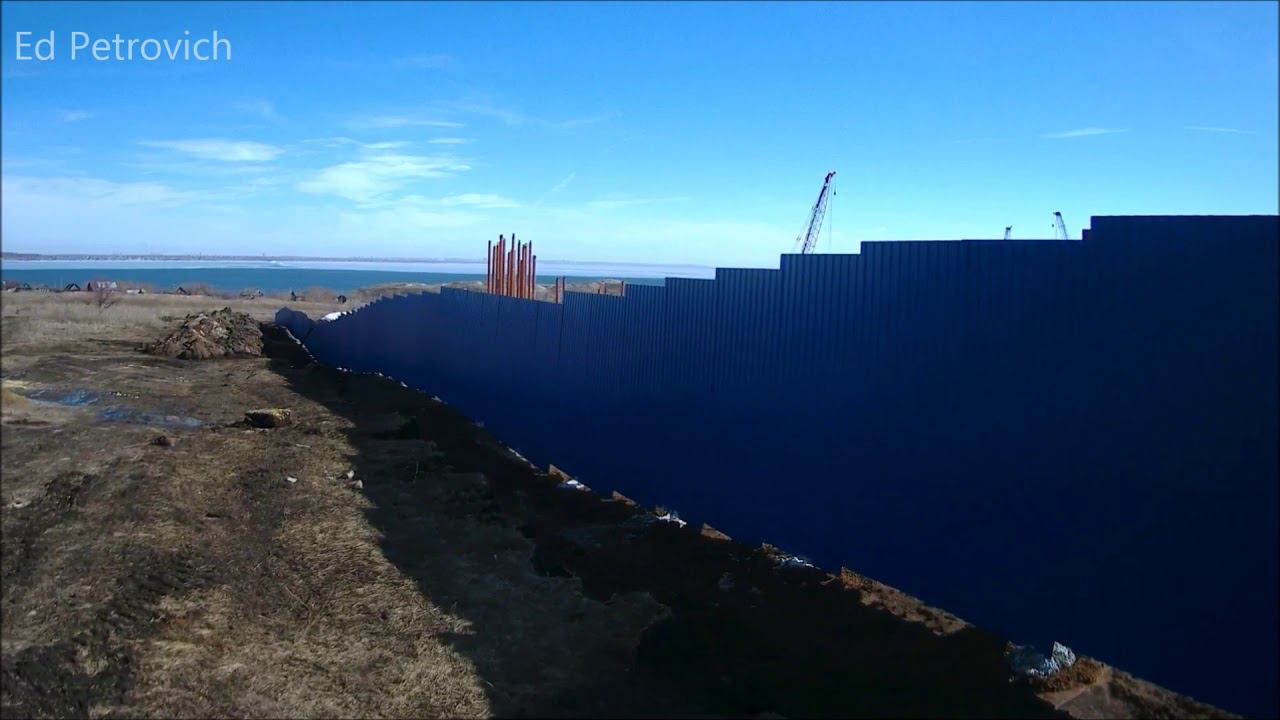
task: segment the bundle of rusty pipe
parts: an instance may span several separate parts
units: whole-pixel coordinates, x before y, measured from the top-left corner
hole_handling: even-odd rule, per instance
[[[527,299],[536,299],[536,257],[533,253],[531,243],[519,243],[513,233],[510,247],[505,236],[501,235],[496,245],[491,240],[488,244],[488,260],[486,286],[486,291],[491,293]]]

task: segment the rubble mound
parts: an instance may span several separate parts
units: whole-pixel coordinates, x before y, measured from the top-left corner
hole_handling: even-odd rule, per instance
[[[200,313],[186,316],[179,327],[158,341],[142,348],[146,353],[167,357],[197,360],[219,357],[236,356],[261,356],[263,347],[262,334],[258,323],[248,315],[225,308],[209,313]]]

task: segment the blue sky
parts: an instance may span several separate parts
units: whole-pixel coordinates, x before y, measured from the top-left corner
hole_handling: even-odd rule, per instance
[[[482,257],[485,240],[513,231],[535,242],[543,258],[769,267],[791,249],[826,170],[838,171],[829,236],[820,251],[851,252],[864,240],[996,237],[1010,224],[1015,237],[1051,237],[1051,212],[1061,210],[1074,237],[1092,214],[1277,213],[1277,3],[1240,3],[540,4],[145,3],[29,4],[3,5],[3,238],[5,250],[32,252],[187,252],[360,256]],[[71,34],[167,39],[207,37],[215,30],[233,44],[229,61],[70,60]],[[55,36],[55,61],[16,59],[19,31]]]

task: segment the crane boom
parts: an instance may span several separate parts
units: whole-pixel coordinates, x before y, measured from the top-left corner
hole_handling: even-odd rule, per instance
[[[1061,212],[1055,210],[1054,215],[1054,220],[1055,238],[1061,240],[1067,240],[1069,238]]]
[[[796,239],[796,243],[800,248],[800,254],[810,254],[816,245],[823,219],[826,213],[827,205],[830,194],[831,183],[836,171],[831,171],[826,174],[816,202],[811,210],[806,228]]]

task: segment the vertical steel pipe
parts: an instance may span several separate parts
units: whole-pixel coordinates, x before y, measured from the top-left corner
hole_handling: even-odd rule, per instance
[[[501,294],[501,290],[504,277],[503,268],[503,257],[505,250],[506,241],[505,236],[500,235],[498,246],[495,250],[495,255],[494,262],[495,266],[494,293]]]
[[[518,297],[522,297],[522,292],[524,264],[524,246],[518,242],[516,256],[516,270],[514,278],[513,296]]]
[[[513,287],[516,250],[518,247],[518,242],[513,234],[511,247],[508,251],[507,260],[507,281],[504,290],[504,295],[511,296]]]

